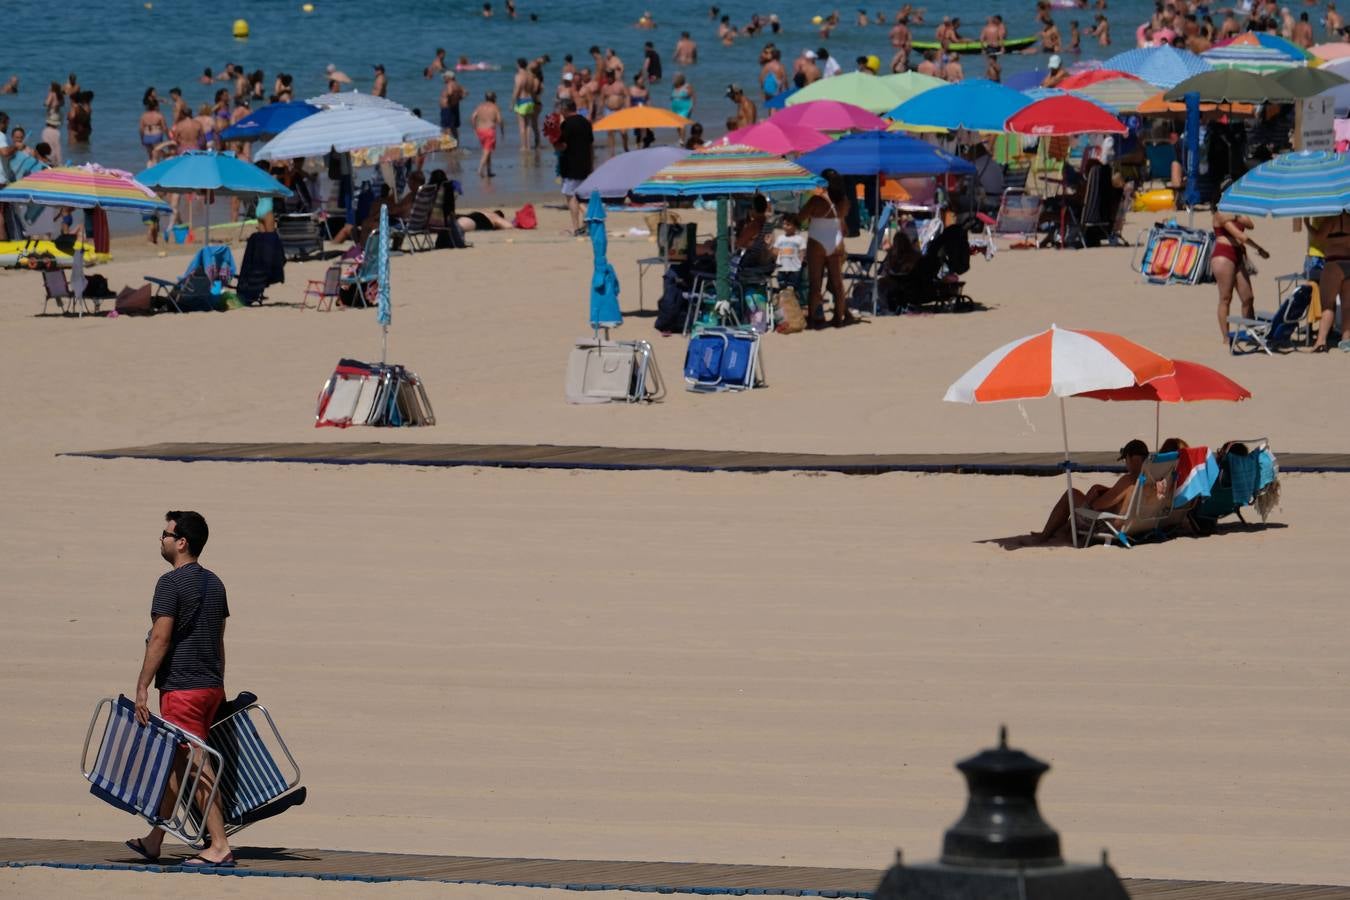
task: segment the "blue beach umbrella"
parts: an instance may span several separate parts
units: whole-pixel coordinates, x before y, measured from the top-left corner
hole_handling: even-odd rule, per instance
[[[606,259],[607,249],[606,214],[599,192],[592,191],[585,214],[585,219],[593,250],[594,264],[591,284],[589,321],[593,330],[620,326],[623,320],[619,305],[619,285],[614,268]]]
[[[1350,208],[1350,156],[1324,151],[1302,151],[1282,154],[1253,168],[1235,182],[1218,202],[1220,211],[1258,216],[1269,215],[1279,217],[1337,215]]]
[[[968,175],[976,172],[974,164],[926,142],[901,133],[880,131],[850,134],[799,158],[798,164],[810,171],[819,173],[831,168],[843,175],[873,176],[882,174],[901,176],[934,176],[948,174]]]
[[[391,321],[391,303],[389,257],[389,221],[387,204],[380,204],[379,233],[377,257],[377,322],[383,329],[385,341],[384,351],[387,351],[387,334]],[[382,363],[386,356],[382,350]]]
[[[1049,72],[1045,69],[1035,69],[1028,71],[1011,74],[1003,78],[1003,85],[1014,90],[1023,91],[1039,87]]]
[[[252,141],[271,138],[292,124],[318,112],[320,107],[304,102],[280,102],[260,107],[227,128],[220,134],[223,140],[243,141]]]
[[[1018,90],[984,79],[971,79],[921,93],[893,109],[885,116],[903,124],[943,128],[953,131],[963,129],[978,131],[1001,132],[1007,119],[1033,101]]]
[[[135,175],[135,179],[142,184],[168,192],[208,192],[206,231],[206,243],[210,244],[210,227],[209,214],[211,194],[254,197],[265,196],[290,197],[292,192],[269,174],[253,164],[238,158],[232,153],[211,151],[189,151],[164,161]]]
[[[1200,56],[1189,51],[1167,46],[1161,46],[1129,50],[1111,57],[1104,62],[1105,68],[1111,69],[1133,75],[1164,90],[1170,89],[1190,77],[1210,70],[1213,66]]]
[[[763,108],[769,110],[780,110],[786,108],[788,98],[797,92],[800,88],[791,88],[793,89],[783,91],[763,103]]]

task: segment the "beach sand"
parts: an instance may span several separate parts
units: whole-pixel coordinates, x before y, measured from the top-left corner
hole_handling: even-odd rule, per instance
[[[252,689],[270,706],[305,771],[310,803],[240,835],[242,843],[431,853],[885,867],[900,845],[910,860],[931,857],[965,801],[953,761],[991,745],[1004,722],[1014,743],[1052,763],[1040,800],[1072,859],[1093,860],[1105,846],[1123,876],[1344,883],[1347,712],[1342,638],[1350,619],[1324,567],[1339,558],[1343,476],[1288,475],[1274,524],[1132,550],[1005,549],[990,541],[1036,528],[1063,484],[1054,478],[544,472],[86,460],[54,453],[170,440],[507,442],[834,452],[1056,450],[1062,440],[1054,401],[972,408],[940,402],[946,386],[992,348],[1053,323],[1118,331],[1164,353],[1213,365],[1253,390],[1251,402],[1164,408],[1162,430],[1198,444],[1269,435],[1276,450],[1347,451],[1350,428],[1328,413],[1325,385],[1343,379],[1344,355],[1229,358],[1216,333],[1213,289],[1138,286],[1123,250],[1008,252],[973,265],[969,291],[988,312],[891,318],[843,330],[766,339],[769,390],[703,397],[679,389],[683,339],[657,337],[647,318],[631,317],[616,336],[651,338],[672,391],[663,405],[568,407],[561,395],[569,339],[585,333],[590,244],[561,237],[562,214],[544,209],[539,233],[475,235],[474,250],[395,257],[391,357],[423,375],[440,424],[431,430],[313,430],[313,398],[338,356],[379,356],[373,312],[278,308],[144,319],[40,319],[37,275],[1,274],[0,345],[14,378],[0,405],[4,421],[0,689],[8,736],[0,780],[0,835],[111,840],[136,834],[138,822],[89,798],[74,762],[95,699],[134,689],[152,584],[164,566],[152,544],[165,508],[199,508],[214,531],[204,559],[230,587],[229,690]],[[1154,435],[1149,405],[1068,403],[1072,446],[1096,451]],[[115,873],[19,873],[0,883],[39,897],[176,881]],[[1259,306],[1273,308],[1272,274],[1299,267],[1302,238],[1267,222],[1257,233],[1277,255],[1258,279]],[[183,258],[127,258],[100,268],[115,288],[144,274],[177,274]],[[626,309],[636,308],[635,259],[654,249],[643,239],[611,240]],[[291,265],[271,299],[291,304],[324,264]]]

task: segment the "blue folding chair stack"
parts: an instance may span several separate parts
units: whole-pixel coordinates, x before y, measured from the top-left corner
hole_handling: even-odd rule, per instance
[[[194,849],[205,845],[204,832],[199,816],[193,816],[191,800],[203,782],[204,765],[209,763],[213,771],[219,771],[220,755],[196,737],[153,715],[144,727],[136,721],[134,703],[122,695],[116,699],[104,698],[97,703],[87,732],[81,759],[81,772],[91,784],[91,794],[120,809],[138,815]],[[186,744],[186,763],[180,789],[166,815],[161,814],[179,744]],[[89,764],[90,746],[97,726],[103,718],[106,708],[106,719],[93,765]],[[218,787],[213,783],[209,787],[208,802],[215,796]]]
[[[684,371],[687,389],[696,392],[738,391],[764,386],[763,368],[760,353],[760,335],[752,329],[740,329],[721,327],[707,327],[699,330],[691,338],[687,349]]]
[[[81,756],[81,772],[90,783],[92,794],[119,809],[137,815],[193,849],[201,849],[209,841],[202,812],[220,797],[228,835],[306,801],[307,790],[299,785],[300,770],[267,710],[256,703],[256,696],[245,692],[223,706],[205,742],[154,715],[144,727],[135,720],[135,704],[123,696],[99,700],[92,716]],[[184,748],[183,778],[171,803],[166,803],[178,748]],[[90,749],[101,722],[101,737],[90,765]],[[284,774],[277,755],[283,758],[290,775]],[[199,801],[204,788],[206,807]]]

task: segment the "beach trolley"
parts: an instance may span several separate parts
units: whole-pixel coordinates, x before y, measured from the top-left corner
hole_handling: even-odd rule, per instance
[[[308,790],[300,784],[300,769],[266,708],[257,703],[256,695],[244,692],[223,704],[205,742],[152,714],[146,727],[135,721],[135,703],[124,696],[104,698],[97,702],[86,735],[79,765],[93,795],[120,809],[138,816],[192,848],[201,850],[209,841],[202,808],[195,798],[202,787],[208,791],[208,804],[220,797],[227,836],[305,802]],[[187,748],[184,775],[167,817],[160,815],[179,746]]]

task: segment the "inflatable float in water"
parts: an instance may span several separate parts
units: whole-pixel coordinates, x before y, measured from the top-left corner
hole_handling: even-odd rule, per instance
[[[972,54],[984,52],[984,46],[978,41],[959,41],[949,43],[948,50],[959,54]],[[1024,49],[1030,46],[1038,40],[1035,35],[1021,38],[1011,39],[1004,42],[1003,47],[1004,51],[1014,51]],[[935,41],[913,41],[912,48],[919,51],[936,50],[941,49],[941,45]]]

